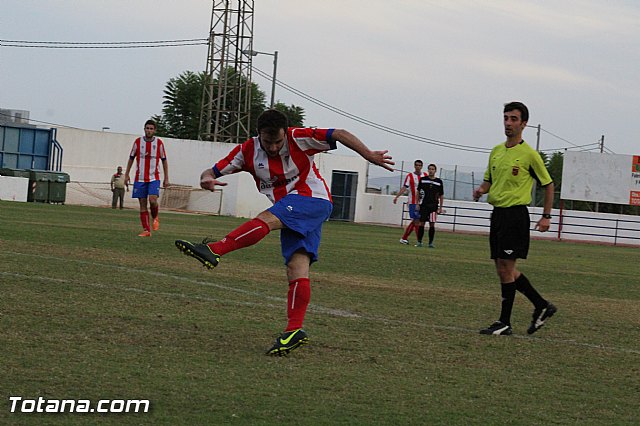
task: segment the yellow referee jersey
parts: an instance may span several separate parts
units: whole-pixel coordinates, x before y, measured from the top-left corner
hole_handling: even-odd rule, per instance
[[[488,195],[488,202],[496,207],[509,207],[519,205],[530,205],[533,181],[536,180],[543,186],[550,184],[552,180],[540,155],[524,141],[517,145],[508,149],[504,142],[494,147],[490,154],[488,166],[484,176],[484,180],[490,182],[491,186]]]

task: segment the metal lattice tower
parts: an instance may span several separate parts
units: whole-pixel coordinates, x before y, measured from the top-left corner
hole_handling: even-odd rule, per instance
[[[240,143],[247,139],[250,133],[251,77],[251,56],[243,53],[252,49],[254,5],[254,1],[232,0],[212,0],[213,4],[209,40],[209,44],[206,73],[207,79],[204,86],[199,129],[199,139],[231,143]]]

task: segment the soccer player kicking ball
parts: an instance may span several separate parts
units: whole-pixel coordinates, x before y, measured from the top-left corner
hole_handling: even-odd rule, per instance
[[[289,285],[287,310],[288,322],[284,331],[266,354],[282,356],[308,342],[308,337],[302,327],[310,297],[310,264],[317,260],[322,228],[322,224],[330,217],[332,209],[331,195],[325,182],[314,163],[314,154],[336,148],[336,142],[340,142],[370,162],[391,171],[394,164],[386,151],[372,151],[359,139],[348,131],[340,129],[288,128],[286,115],[274,109],[263,112],[257,119],[258,135],[237,146],[224,158],[202,173],[200,185],[204,189],[213,191],[216,185],[227,185],[219,177],[245,170],[254,177],[258,190],[269,198],[273,206],[262,212],[255,218],[239,226],[220,241],[209,243],[193,243],[182,240],[175,240],[176,247],[185,254],[195,258],[210,269],[218,265],[222,256],[229,252],[256,244],[271,231],[280,230],[281,248],[287,270],[287,277]]]

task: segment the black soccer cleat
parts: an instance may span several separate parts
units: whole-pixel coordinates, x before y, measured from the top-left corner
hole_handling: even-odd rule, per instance
[[[192,257],[196,259],[209,269],[215,268],[218,264],[221,256],[213,252],[207,244],[201,243],[193,243],[183,240],[176,240],[175,243],[176,247],[184,254]]]
[[[546,308],[539,309],[535,309],[532,316],[532,321],[527,331],[528,334],[533,334],[538,330],[545,324],[546,320],[553,316],[557,312],[557,308],[553,304],[549,302]]]
[[[276,339],[275,343],[266,353],[267,355],[278,356],[285,356],[292,351],[304,344],[308,343],[309,339],[305,331],[301,329],[297,329],[289,332],[284,332]]]
[[[512,335],[512,326],[505,324],[500,321],[496,321],[490,325],[490,326],[479,331],[480,334],[491,335]]]

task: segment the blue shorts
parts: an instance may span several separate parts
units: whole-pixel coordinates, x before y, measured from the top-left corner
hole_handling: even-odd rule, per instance
[[[420,218],[420,213],[419,209],[415,208],[418,206],[415,204],[410,204],[408,205],[409,209],[409,215],[412,220],[419,220]]]
[[[285,264],[288,264],[293,254],[301,248],[311,255],[311,263],[318,260],[318,250],[321,238],[322,225],[330,217],[333,206],[331,202],[323,199],[309,197],[296,194],[289,194],[281,199],[267,210],[276,216],[285,226],[281,231],[280,237],[282,254],[285,260]]]
[[[139,181],[134,182],[132,194],[132,198],[148,198],[149,195],[159,196],[160,182],[159,180],[155,180],[150,182],[137,182]]]

